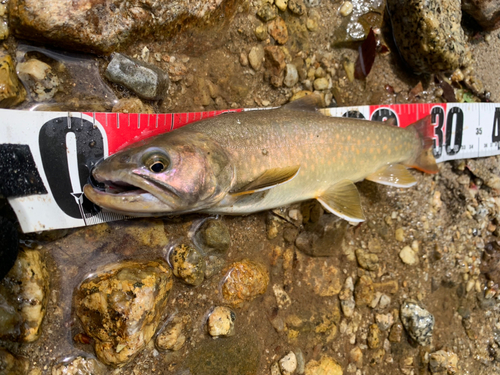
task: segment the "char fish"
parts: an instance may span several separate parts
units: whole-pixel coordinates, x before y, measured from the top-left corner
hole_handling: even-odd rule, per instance
[[[213,214],[247,214],[283,206],[310,199],[317,199],[327,211],[352,222],[362,222],[364,218],[358,191],[354,183],[366,179],[379,183],[399,187],[411,187],[417,182],[406,167],[415,168],[428,173],[436,173],[438,169],[432,153],[432,127],[429,116],[404,129],[386,123],[347,118],[334,118],[323,115],[317,110],[317,97],[309,96],[290,103],[278,109],[225,114],[193,123],[171,132],[139,142],[107,158],[93,169],[93,178],[106,186],[105,190],[89,184],[84,187],[84,194],[96,204],[111,211],[134,216],[156,216],[197,212]]]

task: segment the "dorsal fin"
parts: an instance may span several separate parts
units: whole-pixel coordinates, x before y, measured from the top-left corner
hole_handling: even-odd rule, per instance
[[[349,180],[342,180],[329,188],[316,198],[323,206],[328,211],[348,221],[355,222],[361,222],[365,220],[360,201],[359,193],[353,182]]]
[[[324,108],[324,101],[320,94],[311,93],[311,94],[302,97],[286,104],[282,107],[283,109],[292,110],[304,111],[317,112],[318,108]]]
[[[281,168],[275,168],[267,170],[254,180],[242,188],[237,191],[231,193],[232,196],[238,196],[247,194],[251,194],[256,192],[266,190],[282,184],[287,182],[293,179],[298,173],[300,169],[300,164],[299,165]]]
[[[400,164],[390,164],[386,166],[371,174],[364,179],[381,184],[390,186],[401,187],[405,188],[410,187],[416,184],[416,180],[404,166]]]

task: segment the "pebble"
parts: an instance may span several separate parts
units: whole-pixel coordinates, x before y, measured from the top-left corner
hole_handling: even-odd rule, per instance
[[[324,78],[318,78],[314,80],[314,89],[317,90],[324,90],[328,89],[329,85],[329,81],[328,79],[323,77]]]
[[[167,350],[176,351],[180,350],[186,341],[186,337],[183,332],[185,328],[185,323],[184,319],[176,316],[162,329],[160,331],[155,340],[156,346],[159,350]]]
[[[296,209],[290,209],[288,213],[289,218],[295,221],[297,221],[302,222],[303,218],[300,210]],[[288,70],[288,65],[292,65],[288,63],[287,68]]]
[[[284,71],[286,66],[285,59],[285,55],[282,50],[279,46],[268,46],[264,48],[265,61],[267,72],[266,72],[269,76],[271,84],[275,87],[280,87],[283,85],[284,75]]]
[[[287,64],[285,70],[285,72],[284,85],[290,88],[291,88],[297,84],[299,79],[298,74],[297,68],[292,64]]]
[[[250,301],[266,291],[269,281],[269,274],[266,268],[259,263],[258,263],[245,259],[239,262],[235,262],[230,265],[223,280],[222,289],[222,295],[225,301],[236,307],[241,307],[245,301]]]
[[[286,225],[283,231],[283,237],[286,243],[291,244],[293,244],[295,241],[299,233],[299,231],[297,227],[290,225]]]
[[[395,239],[400,242],[404,242],[405,240],[404,233],[404,229],[402,228],[397,228],[395,232]]]
[[[30,365],[29,361],[23,357],[19,357],[14,355],[4,348],[0,348],[0,373],[3,375],[23,375],[27,374],[29,369]]]
[[[338,254],[341,248],[346,232],[348,224],[345,220],[342,220],[333,215],[323,215],[322,209],[317,211],[314,205],[311,211],[303,211],[303,221],[307,220],[311,221],[304,231],[300,232],[295,242],[298,249],[309,256],[318,257],[332,256]]]
[[[339,296],[342,311],[345,317],[350,317],[353,315],[355,306],[354,293],[354,287],[352,277],[347,277],[344,284],[343,288],[340,293]]]
[[[319,6],[321,2],[321,0],[306,0],[304,1],[306,6],[310,8]]]
[[[60,82],[57,76],[53,72],[51,66],[37,59],[31,59],[27,61],[17,64],[16,69],[21,80],[30,89],[30,93],[33,99],[38,102],[43,102],[51,100],[58,91]]]
[[[275,362],[271,365],[270,370],[270,374],[273,375],[281,375],[280,367],[279,366],[278,362]]]
[[[370,271],[374,271],[378,269],[379,257],[375,254],[369,253],[364,250],[360,248],[359,248],[355,250],[355,252],[356,258],[359,265],[362,268]]]
[[[404,263],[410,265],[414,265],[418,263],[418,256],[416,252],[409,246],[406,246],[400,251],[399,256],[403,262]]]
[[[256,27],[254,32],[258,40],[262,41],[266,39],[268,36],[267,28],[266,26],[261,24],[262,25],[260,25]]]
[[[281,222],[280,219],[273,215],[274,214],[269,213],[266,219],[266,227],[267,237],[270,241],[271,240],[277,237],[279,233],[279,230],[281,226]]]
[[[389,341],[392,342],[399,343],[401,340],[403,331],[403,327],[401,323],[398,322],[398,323],[393,324],[389,335]]]
[[[349,353],[349,357],[351,361],[355,364],[357,368],[362,368],[363,366],[363,353],[360,347],[359,346],[355,346]]]
[[[323,297],[336,295],[340,292],[342,285],[342,274],[340,270],[334,266],[329,264],[322,258],[307,258],[303,277],[306,284],[312,287],[314,293]]]
[[[2,16],[0,16],[0,41],[1,41],[7,38],[9,34],[9,30],[7,22],[4,20]],[[0,7],[4,5],[6,4],[0,4]]]
[[[245,52],[241,52],[240,55],[240,64],[244,67],[248,66],[249,63],[247,54]]]
[[[353,6],[352,2],[348,1],[345,1],[341,6],[339,10],[340,14],[344,17],[345,17],[351,14],[353,10]]]
[[[162,261],[139,262],[127,261],[113,265],[108,265],[104,271],[96,273],[82,283],[76,293],[75,302],[77,315],[80,319],[86,334],[94,339],[94,348],[98,359],[106,365],[121,366],[129,362],[149,343],[159,324],[161,317],[165,310],[169,293],[173,285],[172,272],[166,263]]]
[[[0,108],[10,108],[15,106],[24,101],[26,97],[26,90],[17,77],[14,63],[10,55],[6,55],[2,56],[0,53]]]
[[[122,98],[117,101],[112,108],[112,112],[119,113],[139,113],[154,114],[154,109],[150,105],[146,104],[138,98]]]
[[[236,313],[229,308],[225,306],[218,306],[213,309],[209,316],[207,324],[208,326],[208,332],[212,337],[229,336],[234,335],[235,331],[235,327],[234,323],[236,319]]]
[[[360,307],[369,305],[375,296],[374,286],[372,279],[368,276],[365,275],[360,277],[356,284],[355,289],[355,294],[354,292],[355,298],[356,306]]]
[[[281,309],[285,309],[291,305],[292,303],[291,299],[284,289],[280,286],[274,283],[273,287],[273,291],[279,308]]]
[[[378,307],[381,309],[385,309],[386,308],[390,305],[391,301],[391,299],[388,295],[384,294],[382,294],[380,299]]]
[[[377,324],[371,324],[369,328],[367,338],[367,343],[369,348],[372,349],[376,349],[380,347],[381,343],[381,333],[380,329]]]
[[[279,360],[279,365],[281,372],[282,375],[287,375],[291,374],[295,372],[297,368],[297,359],[295,353],[291,350],[289,353]]]
[[[66,359],[62,362],[55,364],[52,368],[51,375],[102,375],[108,374],[107,368],[100,363],[100,362],[93,358],[87,358],[79,356],[68,359]]]
[[[288,30],[285,22],[282,18],[278,16],[272,21],[268,24],[268,32],[273,38],[276,42],[276,43],[281,45],[286,43],[288,40]]]
[[[400,313],[402,322],[405,329],[412,338],[419,344],[423,346],[430,345],[432,338],[432,333],[435,321],[432,314],[415,303],[410,301],[406,301],[401,306]]]
[[[120,84],[126,87],[137,94],[140,98],[151,100],[158,100],[163,98],[168,91],[169,83],[169,77],[165,72],[155,66],[147,64],[146,63],[129,57],[120,53],[113,53],[111,61],[106,68],[105,75],[110,81]]]
[[[275,0],[275,4],[282,12],[286,11],[288,4],[288,0]]]
[[[195,235],[203,249],[207,253],[225,254],[228,250],[231,244],[231,239],[230,232],[226,224],[222,220],[214,219],[207,219],[201,226]]]
[[[440,350],[430,354],[429,359],[429,366],[432,373],[435,373],[445,371],[450,375],[455,374],[458,368],[458,362],[459,358],[454,352],[445,350]]]
[[[306,365],[305,372],[306,375],[342,375],[343,371],[340,365],[332,358],[324,354],[319,361],[314,360],[310,360]]]
[[[205,270],[206,266],[205,259],[197,249],[191,246],[181,244],[173,249],[169,255],[169,260],[173,270],[173,274],[185,283],[189,285],[196,286],[200,285],[204,280]]]
[[[297,361],[297,366],[296,373],[300,375],[305,373],[305,359],[303,354],[301,350],[296,348],[295,353]]]
[[[386,313],[388,314],[376,314],[375,319],[376,322],[381,331],[386,331],[393,325],[394,321],[393,315],[390,313]]]
[[[306,23],[306,27],[309,31],[314,32],[318,30],[318,23],[316,19],[314,18],[307,18]]]
[[[249,62],[251,67],[256,71],[260,70],[264,57],[264,49],[261,45],[257,45],[257,46],[252,47],[248,56]]]
[[[275,6],[271,4],[267,3],[266,3],[262,5],[262,6],[258,11],[257,13],[258,17],[259,17],[265,22],[271,21],[277,17],[277,12]]]
[[[288,0],[288,9],[293,13],[299,15],[303,15],[305,12],[306,8],[303,0]]]

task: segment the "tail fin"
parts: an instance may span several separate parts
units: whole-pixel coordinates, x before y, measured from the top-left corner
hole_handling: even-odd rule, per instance
[[[408,126],[407,129],[414,129],[420,138],[422,144],[422,148],[420,153],[408,166],[424,172],[434,174],[439,171],[433,153],[433,127],[431,121],[431,116],[429,115]]]

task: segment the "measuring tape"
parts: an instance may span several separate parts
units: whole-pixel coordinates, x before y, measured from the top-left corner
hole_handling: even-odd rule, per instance
[[[166,114],[134,114],[78,112],[34,112],[10,110],[0,110],[0,145],[28,147],[37,174],[47,194],[8,197],[24,232],[29,232],[76,227],[123,219],[122,215],[104,211],[87,200],[82,191],[89,178],[91,169],[100,160],[133,143],[146,138],[174,130],[189,123],[224,113],[246,111],[242,109],[205,112]],[[393,119],[397,126],[405,127],[425,116],[431,115],[434,128],[434,152],[437,162],[459,159],[485,157],[500,154],[500,104],[490,103],[454,103],[450,104],[413,104],[342,107],[321,109],[322,113],[329,116],[361,118],[378,121]]]

